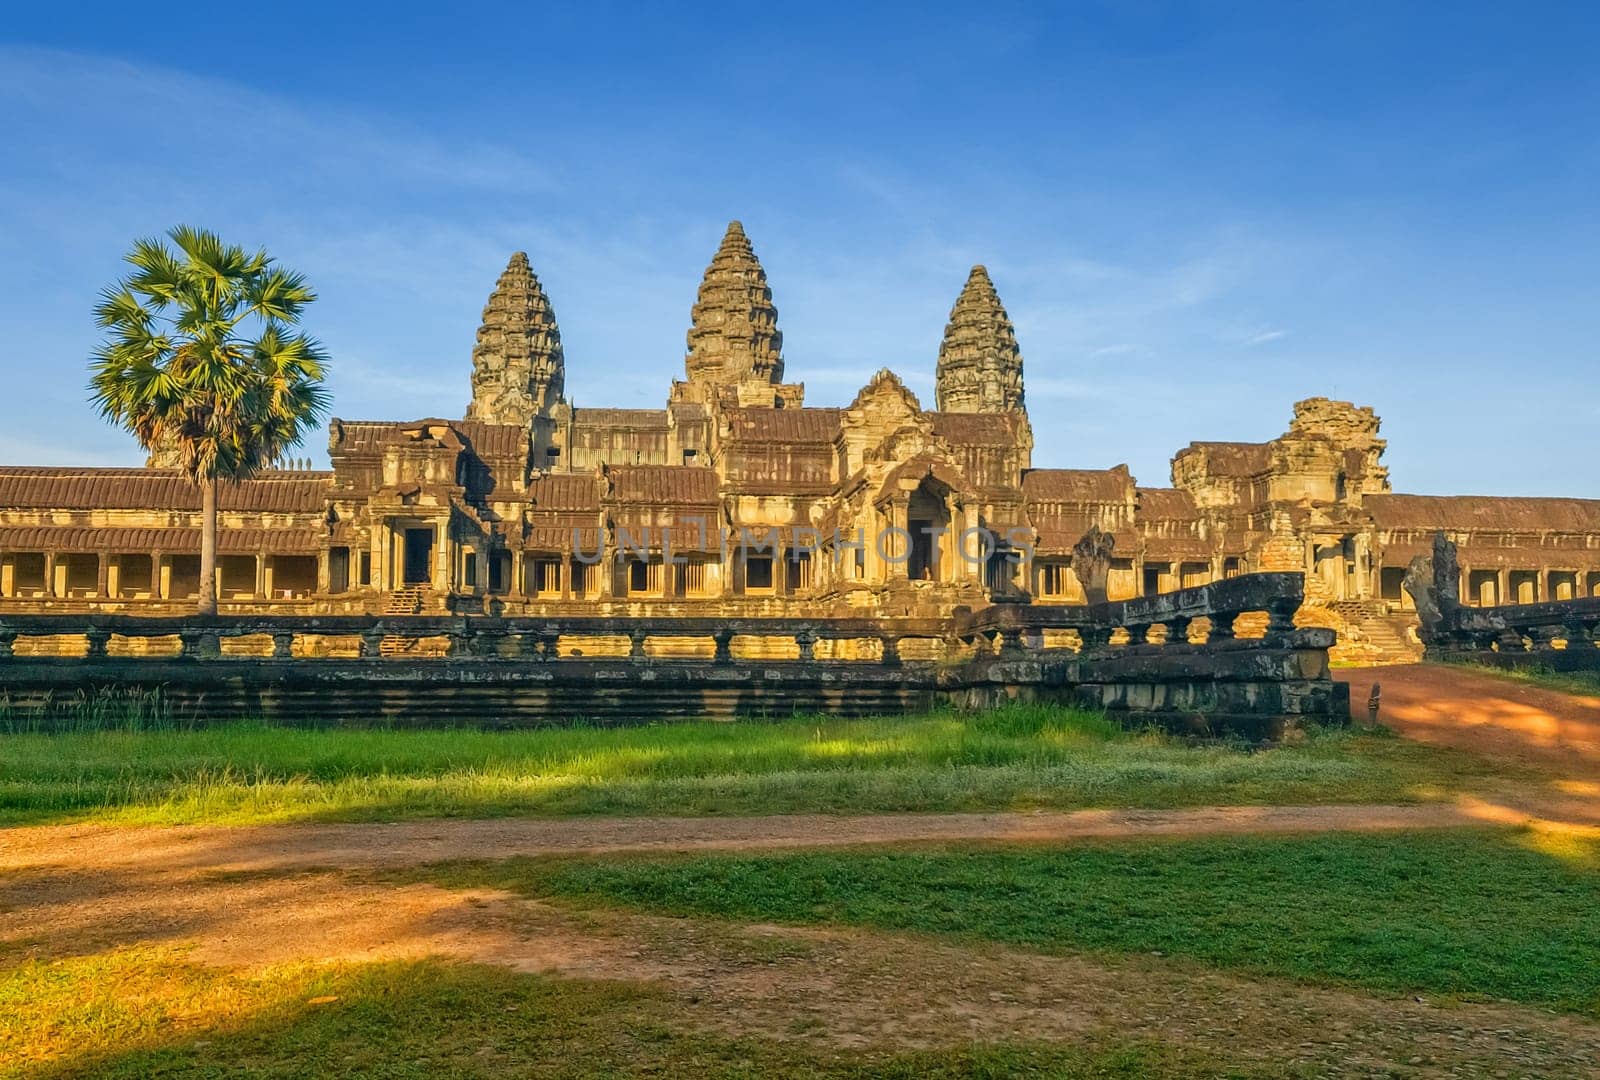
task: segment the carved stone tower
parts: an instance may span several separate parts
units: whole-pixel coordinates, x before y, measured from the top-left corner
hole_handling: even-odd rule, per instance
[[[936,404],[938,411],[972,413],[1020,412],[1024,410],[1023,363],[1013,326],[983,265],[974,266],[952,310],[938,356],[936,383]]]
[[[536,417],[545,416],[562,399],[564,384],[564,356],[554,312],[524,252],[515,252],[486,303],[473,354],[472,397],[466,419],[529,426]]]
[[[711,388],[737,388],[742,384],[758,383],[770,388],[781,383],[784,367],[781,353],[782,335],[777,326],[777,313],[767,278],[739,221],[730,222],[729,227],[701,282],[687,337],[686,369],[690,385],[717,392]]]

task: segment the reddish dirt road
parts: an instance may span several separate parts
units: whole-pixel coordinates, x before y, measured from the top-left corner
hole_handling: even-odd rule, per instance
[[[134,827],[78,825],[27,827],[0,831],[0,871],[158,868],[164,871],[280,872],[331,867],[360,868],[402,867],[444,861],[614,852],[767,849],[884,843],[974,841],[1045,842],[1102,837],[1381,830],[1453,827],[1511,820],[1472,805],[1247,806],[1166,810],[1090,810],[1052,813],[894,814],[864,816],[793,815],[746,818],[643,818],[450,820],[396,824]]]
[[[1436,663],[1339,670],[1333,677],[1350,685],[1352,720],[1366,722],[1368,700],[1374,681],[1381,684],[1380,722],[1413,739],[1557,768],[1574,773],[1588,773],[1600,779],[1600,697],[1568,694],[1485,673]]]

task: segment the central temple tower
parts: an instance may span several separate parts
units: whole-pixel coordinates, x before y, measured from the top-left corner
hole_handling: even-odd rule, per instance
[[[783,385],[782,333],[777,326],[777,311],[767,277],[739,221],[732,221],[704,275],[692,310],[685,362],[687,384],[679,384],[678,397],[691,400],[761,406],[798,404],[798,388]]]

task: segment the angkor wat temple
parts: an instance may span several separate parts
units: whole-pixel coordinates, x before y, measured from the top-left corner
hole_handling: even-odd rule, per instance
[[[223,490],[219,594],[224,612],[497,612],[942,615],[995,602],[1083,603],[1071,549],[1095,525],[1115,539],[1109,598],[1155,593],[1255,571],[1304,570],[1308,581],[1303,620],[1337,626],[1358,651],[1404,648],[1404,569],[1441,528],[1459,545],[1464,599],[1487,604],[1600,595],[1600,500],[1418,496],[1392,493],[1374,411],[1317,397],[1297,404],[1285,435],[1266,443],[1192,443],[1174,456],[1170,487],[1142,487],[1127,469],[1034,468],[1020,349],[1011,322],[984,267],[974,267],[954,304],[938,355],[935,408],[926,408],[891,371],[878,371],[845,408],[805,407],[803,384],[786,382],[778,315],[765,274],[738,222],[732,223],[706,271],[690,316],[684,378],[672,381],[663,409],[578,408],[565,398],[563,348],[552,305],[522,252],[514,255],[489,297],[472,354],[471,400],[464,419],[329,422],[331,471],[280,470]],[[158,613],[191,611],[199,577],[199,493],[171,469],[0,467],[0,613],[108,610]]]

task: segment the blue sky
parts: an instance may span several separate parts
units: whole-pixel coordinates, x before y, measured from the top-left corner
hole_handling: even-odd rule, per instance
[[[1585,4],[1105,4],[1037,6],[582,5],[314,7],[265,22],[242,7],[175,23],[137,18],[133,5],[16,8],[0,31],[0,176],[0,463],[119,464],[142,460],[127,436],[102,425],[84,401],[85,361],[97,337],[88,311],[132,239],[186,221],[268,250],[309,277],[321,295],[308,324],[332,351],[335,414],[351,419],[463,414],[473,337],[483,301],[512,250],[526,249],[553,300],[566,346],[569,396],[580,405],[660,406],[681,359],[694,290],[729,218],[742,219],[775,288],[789,379],[806,382],[809,404],[845,404],[878,366],[896,369],[928,405],[942,324],[971,264],[986,263],[1019,331],[1039,466],[1130,466],[1144,484],[1166,484],[1169,455],[1192,439],[1269,439],[1285,430],[1294,399],[1321,394],[1373,405],[1383,417],[1398,491],[1600,496],[1600,64],[1600,16]]]

